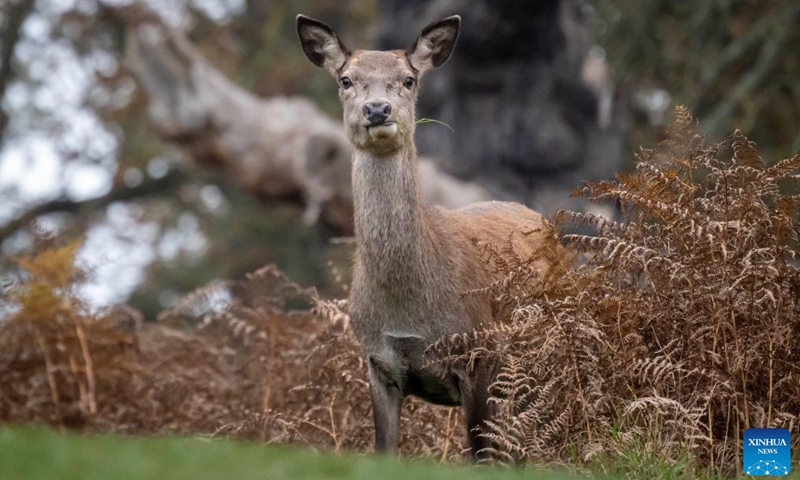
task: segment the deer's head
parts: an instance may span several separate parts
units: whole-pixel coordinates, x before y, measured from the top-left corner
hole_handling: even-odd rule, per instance
[[[409,137],[414,132],[415,109],[419,80],[426,71],[441,65],[450,57],[457,39],[460,25],[460,16],[452,16],[431,24],[423,29],[413,46],[407,50],[376,51],[366,50],[350,51],[331,28],[323,23],[298,14],[297,27],[304,53],[314,64],[327,70],[338,81],[340,98],[344,112],[344,123],[349,138],[356,148],[382,153],[388,153],[408,145]]]

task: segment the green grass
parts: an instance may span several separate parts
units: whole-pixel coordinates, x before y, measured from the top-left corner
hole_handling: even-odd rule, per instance
[[[0,480],[45,480],[58,479],[81,480],[143,480],[147,479],[182,480],[252,479],[267,480],[314,479],[390,480],[423,479],[450,480],[501,480],[570,477],[551,473],[543,474],[528,471],[470,466],[444,466],[426,461],[409,462],[386,457],[324,454],[305,449],[293,449],[219,440],[211,441],[187,438],[154,438],[103,436],[90,437],[73,434],[62,434],[49,429],[0,428]]]
[[[551,472],[470,466],[440,465],[430,461],[407,461],[370,455],[320,453],[308,449],[290,448],[220,440],[211,441],[193,438],[154,438],[111,436],[84,436],[72,433],[65,434],[45,429],[0,427],[0,480],[162,480],[206,480],[229,479],[290,480],[294,479],[315,480],[401,480],[411,479],[456,480],[575,479],[580,477]],[[657,461],[639,452],[632,452],[627,455],[601,459],[589,467],[597,478],[676,479],[711,479],[716,477],[693,473],[686,463],[673,463]],[[789,477],[768,477],[800,480],[800,469],[796,468]]]

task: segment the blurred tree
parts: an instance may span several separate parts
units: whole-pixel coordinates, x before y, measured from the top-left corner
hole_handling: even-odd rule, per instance
[[[717,138],[738,129],[762,146],[765,158],[783,158],[800,150],[800,58],[796,50],[800,42],[800,3],[793,0],[770,0],[755,2],[739,0],[695,1],[637,0],[597,0],[591,17],[596,35],[606,48],[622,93],[620,99],[627,107],[631,146],[648,145],[663,134],[664,114],[671,104],[685,104],[700,119],[703,130]]]
[[[0,149],[0,227],[0,268],[12,268],[8,258],[33,247],[35,235],[87,235],[83,254],[95,267],[96,280],[86,291],[98,305],[122,300],[138,289],[133,302],[151,317],[174,299],[210,279],[238,277],[265,264],[276,263],[300,281],[326,290],[334,281],[328,271],[327,260],[343,261],[349,247],[328,243],[335,231],[300,223],[302,209],[291,203],[261,203],[226,179],[202,169],[185,169],[176,150],[159,139],[147,116],[147,98],[121,63],[126,44],[125,27],[105,4],[94,0],[25,0],[3,4],[2,25],[16,25],[15,29],[4,29],[1,47],[4,60],[13,48],[6,40],[15,31],[19,39],[15,62],[0,65],[4,85],[9,85],[2,112],[10,127]],[[307,72],[314,69],[300,55],[294,41],[294,1],[190,0],[164,3],[140,0],[133,3],[150,9],[167,25],[191,32],[192,39],[217,66],[263,94],[299,92],[313,95],[320,88]],[[337,10],[339,17],[361,21],[371,13],[371,2],[301,2],[308,12],[322,16]],[[104,178],[99,188],[87,188],[90,177],[79,172],[71,176],[62,173],[83,164],[102,165]],[[112,139],[103,152],[94,152],[82,141],[64,142],[72,127],[83,136]],[[103,122],[89,125],[70,125],[69,112],[74,110]],[[66,69],[80,79],[75,86],[45,77]],[[44,145],[53,158],[46,165],[37,160],[37,144]],[[335,87],[318,81],[326,90],[322,96],[335,100]],[[89,193],[74,195],[75,184]],[[31,124],[42,136],[33,139]]]
[[[9,82],[13,74],[12,61],[23,23],[33,8],[34,4],[34,0],[22,0],[15,2],[6,2],[0,11],[0,19],[2,19],[3,28],[0,37],[0,99],[3,99]],[[8,121],[8,115],[4,109],[0,107],[0,146]]]

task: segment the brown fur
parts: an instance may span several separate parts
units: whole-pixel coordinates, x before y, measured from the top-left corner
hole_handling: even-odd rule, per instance
[[[495,374],[493,365],[479,365],[470,372],[431,367],[423,356],[426,348],[441,337],[473,331],[493,322],[491,300],[481,296],[462,296],[464,292],[485,287],[499,278],[482,258],[475,240],[501,245],[511,239],[521,256],[531,254],[541,234],[523,235],[543,228],[543,217],[519,204],[503,202],[482,202],[454,211],[423,205],[420,195],[417,154],[413,142],[417,82],[424,72],[443,63],[451,53],[458,31],[459,17],[450,17],[425,28],[411,51],[357,51],[350,54],[330,28],[304,17],[298,17],[298,30],[306,52],[313,62],[328,69],[341,83],[340,93],[348,136],[355,147],[352,173],[357,247],[350,306],[353,327],[368,359],[376,429],[376,450],[395,450],[398,442],[400,404],[406,395],[415,395],[433,403],[464,406],[473,456],[489,445],[475,429],[491,416],[488,388]],[[386,121],[398,123],[396,135],[372,136],[362,108],[366,101],[390,103],[392,109]],[[408,77],[415,79],[411,87],[403,83]]]

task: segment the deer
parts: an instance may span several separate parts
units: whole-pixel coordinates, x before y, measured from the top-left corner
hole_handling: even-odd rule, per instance
[[[375,433],[375,452],[397,454],[403,398],[412,395],[434,404],[463,407],[470,452],[473,459],[483,459],[492,443],[481,433],[493,413],[489,388],[499,372],[497,364],[478,361],[469,369],[426,360],[427,348],[438,340],[483,329],[498,321],[491,297],[466,294],[501,280],[482,254],[481,244],[501,245],[510,241],[520,255],[532,255],[543,241],[546,221],[541,215],[516,202],[485,201],[450,211],[421,201],[417,151],[414,141],[417,96],[422,76],[450,59],[459,34],[461,19],[456,14],[425,26],[409,50],[349,50],[329,25],[300,14],[295,20],[302,50],[313,64],[328,71],[338,82],[346,134],[353,147],[351,169],[354,209],[355,255],[349,299],[350,322],[364,354],[370,386]]]

